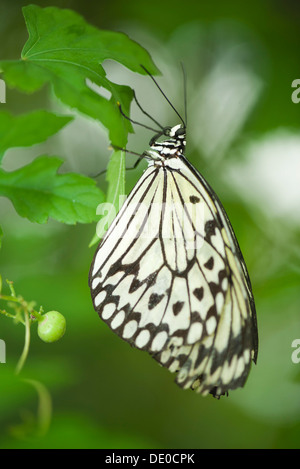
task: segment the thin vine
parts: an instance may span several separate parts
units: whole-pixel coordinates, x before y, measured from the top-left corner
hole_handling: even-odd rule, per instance
[[[64,335],[66,327],[66,322],[64,316],[60,313],[56,311],[52,311],[45,313],[42,306],[37,310],[35,309],[36,303],[33,301],[26,301],[21,295],[17,295],[12,281],[6,280],[8,286],[10,291],[10,295],[2,294],[2,278],[0,274],[0,301],[4,302],[9,310],[0,308],[0,314],[8,318],[13,320],[15,324],[22,324],[25,328],[24,346],[20,357],[15,368],[16,377],[20,375],[24,367],[28,357],[30,347],[31,327],[33,323],[38,323],[38,336],[45,342],[49,343],[54,342],[59,339]],[[28,423],[24,422],[11,428],[11,432],[17,437],[21,438],[28,437],[28,433],[32,434],[36,437],[45,435],[49,428],[52,415],[52,402],[50,393],[47,389],[41,382],[31,379],[22,379],[22,381],[34,387],[38,397],[38,407],[34,432],[28,430]]]

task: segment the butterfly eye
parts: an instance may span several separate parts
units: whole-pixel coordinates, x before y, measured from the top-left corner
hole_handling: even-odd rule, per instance
[[[186,131],[186,129],[184,128],[179,128],[175,133],[176,137],[180,136],[185,135]]]

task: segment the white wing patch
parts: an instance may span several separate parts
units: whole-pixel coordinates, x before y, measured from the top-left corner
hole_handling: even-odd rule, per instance
[[[232,229],[224,210],[215,195],[206,182],[182,156],[175,155],[158,164],[151,163],[127,199],[97,250],[90,272],[90,285],[94,306],[100,317],[121,337],[139,349],[146,350],[161,364],[177,374],[176,381],[182,388],[191,388],[204,395],[212,393],[216,398],[230,390],[243,386],[249,373],[251,359],[256,360],[257,344],[256,317],[250,282],[245,265]]]

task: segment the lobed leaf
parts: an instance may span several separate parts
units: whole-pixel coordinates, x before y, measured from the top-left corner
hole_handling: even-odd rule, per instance
[[[123,33],[100,30],[90,25],[79,15],[73,11],[66,9],[62,10],[54,7],[41,8],[35,5],[30,5],[23,8],[24,16],[29,34],[29,38],[24,47],[21,56],[21,60],[1,61],[0,65],[8,85],[29,93],[34,92],[46,83],[51,83],[57,97],[67,105],[78,110],[99,121],[108,129],[110,138],[113,143],[122,147],[126,144],[128,131],[132,131],[131,124],[120,115],[117,102],[120,102],[125,113],[129,115],[129,108],[132,97],[132,91],[129,87],[115,84],[109,81],[101,64],[107,59],[118,61],[133,71],[146,74],[140,65],[143,64],[153,74],[159,73],[148,52],[142,47]],[[110,99],[101,96],[87,86],[88,79],[97,85],[103,87],[111,93]]]
[[[0,164],[7,149],[15,147],[24,147],[33,145],[43,141],[57,132],[74,118],[70,116],[60,116],[44,110],[39,110],[18,116],[14,116],[6,111],[0,112]]]

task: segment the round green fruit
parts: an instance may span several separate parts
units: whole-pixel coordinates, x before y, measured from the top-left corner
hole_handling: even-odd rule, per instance
[[[47,343],[51,343],[56,341],[63,337],[66,329],[66,321],[63,315],[56,311],[50,311],[43,315],[42,319],[38,322],[38,335],[40,339]]]

